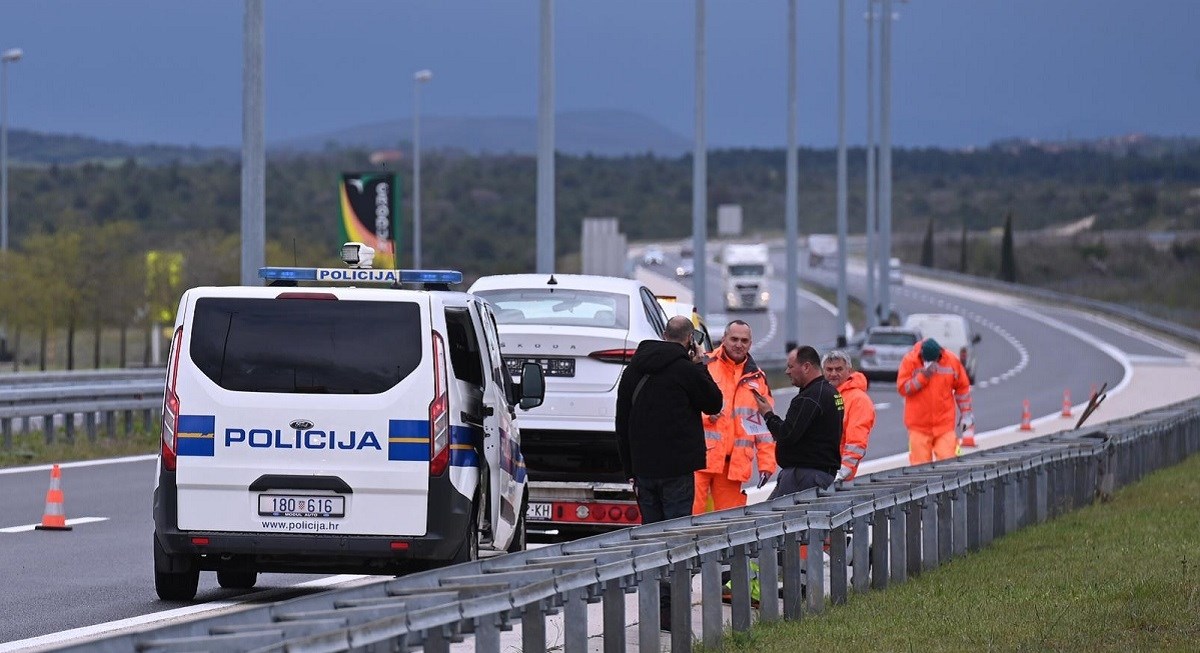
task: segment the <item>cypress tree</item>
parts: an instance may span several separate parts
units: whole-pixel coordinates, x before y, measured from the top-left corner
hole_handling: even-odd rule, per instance
[[[1012,283],[1017,282],[1017,276],[1013,237],[1012,214],[1011,210],[1007,215],[1003,234],[1000,267],[1000,279]]]
[[[923,243],[920,261],[920,265],[927,268],[934,268],[933,221],[931,217],[927,224],[927,228]]]
[[[968,258],[967,249],[967,226],[964,219],[962,226],[962,230],[960,251],[959,272],[965,274],[967,271],[967,262]]]

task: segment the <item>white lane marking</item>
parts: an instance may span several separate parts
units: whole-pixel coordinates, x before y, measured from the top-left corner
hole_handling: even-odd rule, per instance
[[[1149,333],[1144,333],[1105,316],[1076,311],[1075,316],[1112,330],[1132,338],[1184,357],[1189,356],[1192,352],[1166,340]]]
[[[69,526],[106,521],[110,518],[104,517],[80,517],[65,520],[68,527]],[[0,533],[15,533],[33,531],[39,524],[28,524],[19,526],[0,528]]]
[[[763,347],[775,337],[778,331],[778,320],[774,311],[769,310],[767,311],[768,321],[768,332],[765,337],[760,340],[755,342],[755,345],[759,347]]]
[[[381,577],[357,575],[340,575],[316,579],[288,587],[271,589],[241,596],[234,600],[217,601],[142,615],[121,620],[113,621],[16,641],[0,644],[0,653],[4,653],[37,647],[52,646],[56,647],[75,640],[82,640],[112,633],[116,631],[212,611],[233,609],[251,602],[262,602],[293,588],[328,587],[358,582],[378,582]]]
[[[890,402],[878,402],[874,404],[874,405],[877,410],[882,410],[890,408],[893,404]]]
[[[149,454],[147,455],[133,456],[94,460],[59,463],[60,469],[65,469],[106,465],[133,462],[149,461],[157,459],[157,454]],[[52,464],[30,466],[0,469],[0,475],[42,471],[48,471],[52,469]]]

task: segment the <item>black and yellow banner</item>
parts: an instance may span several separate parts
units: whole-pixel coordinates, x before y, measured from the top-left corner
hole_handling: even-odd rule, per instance
[[[395,268],[395,254],[399,239],[399,191],[396,174],[392,172],[363,172],[359,173],[343,173],[341,177],[340,196],[342,234],[345,241],[361,242],[375,249],[376,253],[374,266],[378,268]]]

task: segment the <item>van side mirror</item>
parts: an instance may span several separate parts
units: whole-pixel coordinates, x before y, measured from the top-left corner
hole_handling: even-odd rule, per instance
[[[539,406],[544,402],[545,386],[544,372],[540,364],[533,362],[525,362],[522,369],[522,378],[520,386],[520,394],[519,405],[521,409],[526,410]]]
[[[972,343],[976,344],[980,342],[982,338],[981,339],[981,334],[977,333],[973,335],[972,339]]]

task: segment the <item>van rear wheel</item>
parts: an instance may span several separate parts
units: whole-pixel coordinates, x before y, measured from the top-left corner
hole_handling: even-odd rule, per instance
[[[522,503],[512,539],[507,551],[509,553],[515,553],[526,550],[527,546],[526,512],[527,508],[527,501]]]
[[[193,560],[189,564],[181,565],[163,550],[156,536],[154,542],[155,578],[155,586],[156,592],[160,599],[168,601],[190,601],[194,599],[197,591],[200,570]]]
[[[467,533],[460,547],[451,560],[449,564],[457,564],[479,560],[479,538],[484,526],[482,506],[482,498],[478,489],[473,500]]]
[[[220,587],[230,589],[249,589],[255,586],[257,578],[257,571],[235,571],[221,570],[217,572],[217,579]]]

